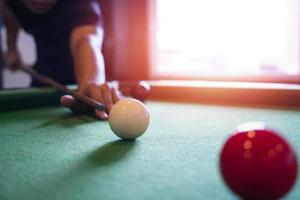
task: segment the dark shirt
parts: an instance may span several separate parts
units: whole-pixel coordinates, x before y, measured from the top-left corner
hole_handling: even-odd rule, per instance
[[[15,14],[21,26],[25,31],[33,36],[36,44],[37,52],[37,60],[34,66],[35,69],[41,73],[50,77],[58,81],[63,84],[71,84],[75,83],[73,65],[73,61],[70,48],[70,34],[75,28],[84,25],[96,25],[102,27],[102,17],[99,4],[97,0],[59,0],[55,6],[47,13],[42,15],[33,14],[20,0],[7,0],[8,4]],[[40,84],[33,82],[34,87]]]
[[[4,62],[2,53],[0,53],[0,86],[1,84],[1,77],[2,79],[1,75],[2,77],[1,70],[2,66],[3,68]],[[0,49],[2,46],[2,42],[1,33],[0,36]],[[2,22],[0,18],[0,34],[1,32],[2,26]]]
[[[4,62],[3,57],[1,52],[0,54],[0,90],[3,89],[3,84],[2,75],[3,77],[2,73],[2,69],[4,65]],[[2,43],[1,40],[2,42],[1,34],[0,35],[0,48],[2,47]],[[0,33],[1,33],[2,23],[1,18],[0,21]]]

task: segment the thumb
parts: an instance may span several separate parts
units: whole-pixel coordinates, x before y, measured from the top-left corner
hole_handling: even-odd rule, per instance
[[[65,95],[61,97],[60,100],[61,105],[65,107],[70,109],[73,113],[78,114],[87,113],[91,113],[93,111],[92,107],[90,107],[84,103],[79,101],[72,96],[70,95]]]
[[[69,95],[65,95],[61,97],[60,100],[61,105],[68,108],[72,109],[76,103],[76,101],[73,96]]]

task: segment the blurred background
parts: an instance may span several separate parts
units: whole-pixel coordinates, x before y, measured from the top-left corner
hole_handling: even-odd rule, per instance
[[[204,80],[277,82],[288,83],[300,83],[299,49],[299,11],[300,5],[299,0],[209,0],[121,0],[100,0],[104,16],[105,34],[105,40],[103,48],[107,70],[108,80]],[[13,88],[28,87],[31,78],[21,72],[12,72],[4,68],[3,60],[1,60],[2,71],[1,80],[3,88]],[[18,44],[24,64],[32,65],[36,60],[34,40],[27,34],[23,32],[19,35]],[[1,46],[4,53],[6,48],[5,39],[5,29],[1,27]]]

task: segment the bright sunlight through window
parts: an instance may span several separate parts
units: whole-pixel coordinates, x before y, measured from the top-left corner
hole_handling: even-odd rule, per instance
[[[299,0],[189,0],[157,0],[155,10],[156,8],[156,39],[155,62],[154,73],[162,75],[185,76],[222,76],[251,75],[255,76],[259,75],[270,76],[295,75],[299,75]]]

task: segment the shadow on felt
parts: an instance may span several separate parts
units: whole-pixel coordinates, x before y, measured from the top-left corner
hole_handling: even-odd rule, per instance
[[[136,141],[117,140],[115,141],[109,142],[103,145],[91,152],[87,152],[86,155],[75,161],[68,162],[68,164],[63,167],[58,168],[56,172],[50,176],[44,177],[43,184],[40,185],[39,190],[42,195],[64,194],[67,191],[63,188],[68,188],[73,185],[77,186],[80,185],[90,184],[91,180],[96,180],[101,182],[103,175],[105,176],[106,170],[113,168],[114,165],[118,165],[119,162],[127,159],[131,151],[136,147],[137,143]]]
[[[38,126],[35,128],[44,128],[49,126],[56,125],[63,127],[72,127],[88,123],[92,123],[98,121],[100,121],[95,115],[91,114],[79,115],[81,114],[74,114],[70,112],[71,113],[67,113],[56,116],[54,116],[48,119],[44,122],[42,123]]]
[[[109,165],[115,162],[125,158],[128,153],[134,148],[137,143],[137,141],[131,140],[115,140],[117,141],[110,142],[97,149],[93,152],[87,157],[87,161],[96,166],[107,165]]]
[[[83,177],[88,176],[92,174],[97,174],[101,173],[101,169],[109,167],[127,158],[127,157],[137,144],[135,141],[118,140],[107,143],[91,152],[76,164],[70,167],[64,174],[66,175],[64,177],[67,181],[71,177],[77,177],[78,181]]]

